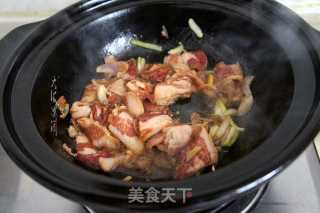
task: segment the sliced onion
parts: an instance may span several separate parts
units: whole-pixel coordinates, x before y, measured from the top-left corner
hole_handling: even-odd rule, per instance
[[[232,119],[233,118],[230,118],[230,122],[231,126],[235,128],[241,132],[245,131],[245,129],[238,126]]]
[[[254,77],[253,76],[249,76],[245,78],[244,82],[243,91],[245,95],[245,96],[241,101],[240,105],[238,109],[238,115],[241,116],[242,116],[248,113],[251,109],[253,105],[254,101],[254,99],[250,88],[251,84],[254,79]]]
[[[247,76],[245,79],[244,85],[243,87],[243,91],[246,96],[252,96],[252,92],[250,87],[254,79],[254,76]]]
[[[229,109],[226,111],[226,115],[231,115],[229,116],[237,115],[237,112],[239,112],[235,109]]]
[[[214,114],[216,115],[223,116],[226,114],[227,110],[226,106],[225,105],[222,100],[218,99],[216,102],[214,110]]]
[[[129,112],[134,116],[138,117],[139,116],[143,114],[144,114],[144,106],[141,100],[136,94],[132,92],[128,92],[126,96],[126,99]]]
[[[103,85],[99,85],[97,91],[97,97],[100,103],[104,104],[108,104],[107,94],[107,90],[105,86]]]
[[[68,145],[64,143],[63,146],[62,145],[64,151],[68,154],[73,157],[76,157],[77,155],[77,154],[72,152],[72,150]]]
[[[96,72],[99,73],[103,73],[107,79],[109,79],[117,75],[118,71],[116,64],[102,64],[104,65],[100,65],[96,68]]]
[[[217,132],[218,132],[219,128],[219,126],[215,125],[211,127],[209,132],[209,136],[210,136],[212,140],[214,140]]]
[[[216,134],[216,137],[219,138],[223,137],[226,133],[228,129],[230,122],[230,120],[228,119],[224,119],[219,129]]]
[[[116,81],[111,84],[108,88],[109,91],[120,96],[125,96],[126,91],[125,82],[123,79],[120,79]]]

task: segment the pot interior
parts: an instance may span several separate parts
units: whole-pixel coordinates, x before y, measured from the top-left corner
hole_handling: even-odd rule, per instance
[[[208,56],[211,68],[219,61],[230,63],[239,62],[247,75],[254,75],[255,79],[252,86],[255,103],[251,112],[239,120],[239,125],[246,129],[237,142],[229,151],[222,154],[219,167],[224,167],[241,158],[251,152],[264,142],[274,131],[279,125],[285,116],[290,106],[295,88],[294,77],[287,54],[273,38],[272,34],[256,25],[253,20],[227,11],[198,8],[192,8],[187,5],[153,5],[120,10],[109,14],[100,13],[96,20],[76,25],[63,34],[59,41],[52,50],[44,63],[33,87],[32,102],[32,111],[34,120],[41,135],[46,142],[57,154],[78,166],[82,166],[71,159],[62,151],[62,144],[66,143],[72,146],[73,140],[69,138],[66,130],[70,122],[70,118],[63,120],[57,119],[53,112],[52,94],[57,98],[64,95],[70,104],[79,99],[85,86],[94,78],[100,78],[95,74],[96,66],[103,63],[103,57],[107,54],[112,54],[121,59],[136,58],[140,56],[147,58],[148,62],[161,62],[167,52],[159,53],[131,46],[129,41],[133,38],[139,38],[149,42],[161,44],[166,50],[176,46],[181,41],[188,50],[204,50]],[[190,17],[194,18],[201,27],[205,34],[204,39],[200,40],[189,30],[187,22]],[[170,35],[169,41],[160,36],[161,25],[166,25]],[[53,135],[52,128],[56,123],[57,129],[57,136]],[[117,176],[120,174],[106,174],[105,175]]]

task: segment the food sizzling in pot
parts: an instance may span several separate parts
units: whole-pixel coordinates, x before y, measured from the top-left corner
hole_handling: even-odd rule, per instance
[[[212,70],[208,69],[208,59],[205,53],[201,50],[191,52],[183,51],[172,51],[164,59],[164,63],[154,64],[149,64],[142,58],[121,61],[112,56],[106,56],[104,64],[97,67],[97,72],[103,75],[102,79],[93,80],[84,90],[82,98],[73,104],[70,110],[71,116],[71,124],[68,130],[69,136],[73,138],[76,145],[76,153],[70,153],[84,165],[107,173],[120,170],[131,171],[138,171],[148,177],[162,172],[176,179],[181,179],[198,174],[205,168],[210,167],[214,170],[218,163],[219,152],[223,148],[231,147],[237,140],[243,129],[237,126],[233,119],[237,116],[241,116],[249,112],[253,103],[253,98],[249,87],[254,77],[245,76],[239,63],[228,65],[222,62],[217,64]],[[192,99],[197,97],[209,104],[209,112],[205,113],[192,106]],[[62,96],[61,103],[66,103]],[[65,113],[62,105],[60,110]],[[202,105],[196,101],[195,105]]]

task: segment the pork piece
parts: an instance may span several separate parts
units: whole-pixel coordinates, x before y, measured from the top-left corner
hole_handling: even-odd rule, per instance
[[[126,85],[129,90],[137,95],[141,100],[150,99],[152,95],[153,91],[153,87],[150,83],[138,80],[130,80]]]
[[[92,145],[87,137],[83,135],[80,135],[76,137],[76,149],[77,153],[76,158],[85,165],[93,169],[99,169],[100,167],[99,162],[99,158],[102,157],[106,157],[111,156],[110,153],[105,150],[98,150]]]
[[[172,104],[177,100],[181,98],[190,98],[192,94],[193,90],[192,82],[191,82],[190,78],[186,77],[180,77],[182,78],[178,78],[171,80],[171,79],[167,81],[164,83],[157,84],[154,91],[154,102],[158,105],[164,106],[168,106]]]
[[[140,139],[139,139],[135,130],[135,121],[131,115],[129,113],[125,112],[121,112],[117,113],[114,113],[109,116],[109,130],[130,150],[136,154],[142,154],[144,150],[144,145]]]
[[[132,155],[130,152],[120,153],[113,153],[106,150],[105,149],[101,150],[97,150],[91,143],[88,137],[87,137],[83,135],[78,135],[76,138],[76,144],[77,154],[76,158],[85,165],[93,169],[101,169],[106,172],[108,172],[112,171],[116,169],[120,166],[124,165],[132,159]]]
[[[165,114],[169,114],[169,107],[167,106],[163,106],[154,104],[148,101],[145,101],[144,104],[144,108],[146,113],[154,113]]]
[[[254,77],[253,76],[249,76],[245,77],[242,90],[243,89],[244,96],[241,101],[238,108],[238,113],[236,113],[240,116],[242,116],[248,113],[251,109],[254,103],[254,98],[251,89],[251,85],[254,79]]]
[[[199,77],[198,73],[194,72],[196,71],[188,70],[178,70],[168,81],[169,83],[178,79],[185,78],[189,78],[192,83],[193,87],[193,88],[196,92],[197,90],[200,91],[207,88],[208,87],[204,80],[203,79]]]
[[[174,67],[174,65],[181,64],[183,64],[187,65],[184,62],[183,58],[182,58],[181,54],[171,54],[167,56],[164,59],[164,63]],[[188,68],[189,70],[189,67]]]
[[[96,102],[97,96],[97,86],[94,84],[90,84],[86,86],[81,99],[81,102],[90,103],[94,102],[95,100]]]
[[[182,150],[191,140],[191,138],[193,130],[191,126],[189,125],[174,125],[176,126],[171,126],[163,129],[161,133],[159,133],[154,136],[149,140],[148,139],[147,145],[146,145],[148,149],[152,149],[153,147],[157,147],[160,151],[168,153],[170,156],[174,156]]]
[[[184,61],[190,68],[195,70],[198,71],[203,71],[207,69],[208,63],[208,59],[206,55],[203,51],[199,50],[197,51],[191,52],[187,52],[182,55],[182,57]]]
[[[126,101],[128,108],[129,113],[134,116],[137,117],[143,114],[144,114],[144,106],[142,101],[136,94],[132,92],[128,92],[126,95]]]
[[[199,50],[199,51],[190,52],[186,52],[180,55],[178,54],[174,54],[167,56],[164,60],[165,64],[171,65],[175,70],[179,69],[180,70],[188,70],[190,69],[198,71],[203,71],[207,69],[208,63],[208,59],[205,53],[204,52]]]
[[[209,95],[209,88],[207,84],[201,79],[195,71],[189,70],[179,70],[173,75],[169,78],[163,83],[158,84],[155,88],[154,95],[154,102],[159,105],[167,106],[173,104],[177,99],[182,98],[190,98],[193,92],[200,91],[204,92]]]
[[[68,131],[68,134],[70,138],[76,138],[76,137],[79,133],[80,132],[76,129],[78,128],[76,128],[72,125],[70,125],[67,131]]]
[[[124,154],[116,154],[118,155],[110,156],[100,157],[98,160],[99,165],[101,169],[105,172],[109,172],[113,171],[119,167],[121,167],[121,166],[129,161],[130,161],[130,157],[128,155]]]
[[[93,85],[98,86],[96,87],[103,86],[107,88],[112,82],[113,84],[113,80],[111,79],[107,79],[103,78],[105,79],[94,79],[91,81]]]
[[[73,153],[72,149],[66,144],[64,143],[62,146],[62,147],[65,152],[66,153],[70,156],[72,157],[76,157],[78,155],[75,153]]]
[[[143,156],[139,156],[133,159],[132,163],[129,164],[131,165],[127,165],[127,168],[135,169],[144,172],[149,173],[151,170],[153,162],[153,157],[149,155],[145,154]]]
[[[109,94],[107,101],[108,99],[108,106],[112,108],[116,106],[116,105],[120,105],[123,101],[123,98],[120,96],[116,94],[112,93],[110,93],[110,96]]]
[[[75,140],[77,145],[80,144],[87,144],[91,143],[88,137],[82,134],[79,134],[77,135]]]
[[[70,111],[71,115],[73,119],[78,119],[84,117],[89,117],[91,112],[91,108],[89,103],[85,102],[79,102],[81,101],[73,103],[73,104]]]
[[[57,100],[56,104],[58,108],[58,109],[60,112],[60,118],[65,119],[69,112],[69,108],[70,106],[66,100],[64,96],[62,96]]]
[[[138,73],[137,68],[137,64],[135,59],[130,59],[128,62],[129,67],[128,68],[128,75],[133,79],[135,79],[136,78]]]
[[[109,95],[110,93],[115,94],[122,97],[125,96],[126,92],[126,90],[125,81],[123,79],[119,79],[115,81],[109,85],[107,89],[108,89]]]
[[[88,118],[80,118],[77,122],[79,127],[82,131],[89,139],[96,148],[100,149],[105,148],[108,150],[116,150],[120,149],[120,144],[118,140],[111,135],[107,128],[99,124],[99,122],[93,120]]]
[[[105,126],[107,124],[109,112],[108,108],[104,105],[97,103],[95,103],[90,106],[91,108],[91,112],[90,117],[94,120],[98,122],[100,123],[98,124]]]
[[[156,134],[149,139],[146,144],[146,148],[149,150],[151,150],[155,147],[159,146],[159,145],[163,144],[165,138],[165,134],[162,132],[160,132]]]
[[[161,114],[145,114],[139,118],[139,125],[140,137],[142,141],[146,141],[147,140],[153,136],[158,133],[164,128],[169,126],[173,124],[173,121],[171,117],[167,115]]]
[[[171,67],[165,64],[153,64],[152,66],[151,64],[149,68],[144,70],[141,74],[142,78],[149,81],[156,82],[156,83],[163,82],[171,71]]]
[[[172,156],[176,155],[179,151],[187,145],[191,138],[192,134],[192,127],[189,125],[179,125],[175,126],[169,127],[163,130],[163,131],[165,134],[164,144],[166,148],[168,154]]]
[[[228,105],[240,102],[244,95],[243,91],[244,77],[240,64],[227,65],[223,62],[222,62],[218,64],[217,64],[214,69],[214,76],[216,80],[217,93],[220,98]]]
[[[202,169],[210,165],[217,163],[218,159],[218,152],[214,144],[210,141],[209,136],[205,128],[201,127],[194,127],[192,139],[188,144],[180,153],[178,159],[178,164],[176,168],[176,172],[175,179],[183,179],[193,175]]]
[[[162,152],[157,152],[159,153],[155,153],[153,159],[154,165],[158,167],[158,168],[174,170],[175,166],[175,158],[171,158],[173,157],[167,155],[166,153]]]

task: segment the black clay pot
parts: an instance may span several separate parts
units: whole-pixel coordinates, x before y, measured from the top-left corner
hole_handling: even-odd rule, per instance
[[[119,0],[105,1],[93,0],[76,4],[42,22],[18,28],[5,37],[0,43],[0,91],[1,97],[0,124],[1,141],[4,148],[19,167],[44,186],[66,197],[88,206],[109,212],[131,211],[178,212],[193,212],[209,209],[231,200],[264,184],[277,174],[301,153],[312,140],[319,129],[320,114],[319,110],[320,90],[319,62],[320,34],[314,30],[299,17],[288,9],[273,1],[203,0]],[[213,65],[218,61],[223,60],[229,63],[240,62],[246,71],[256,77],[252,87],[256,103],[251,113],[239,121],[247,129],[238,142],[223,159],[216,172],[210,172],[181,181],[172,181],[160,180],[149,182],[138,180],[128,183],[122,181],[112,174],[108,175],[87,170],[71,160],[62,152],[61,144],[73,142],[67,137],[66,130],[69,120],[58,120],[56,137],[51,130],[53,118],[51,96],[65,95],[70,103],[79,98],[84,87],[95,75],[95,68],[109,52],[121,58],[143,56],[153,62],[160,61],[165,54],[133,47],[129,45],[130,39],[137,36],[147,41],[161,44],[167,49],[174,47],[181,40],[188,49],[202,49],[214,60],[209,62]],[[178,203],[150,204],[128,203],[128,191],[131,186],[140,187],[146,189],[152,186],[158,189],[171,187],[178,188],[192,188],[192,197],[184,204],[178,201],[183,198],[177,194]],[[189,17],[194,17],[205,33],[204,39],[200,40],[188,29],[187,21]],[[160,37],[161,25],[166,25],[172,38],[168,41]]]

